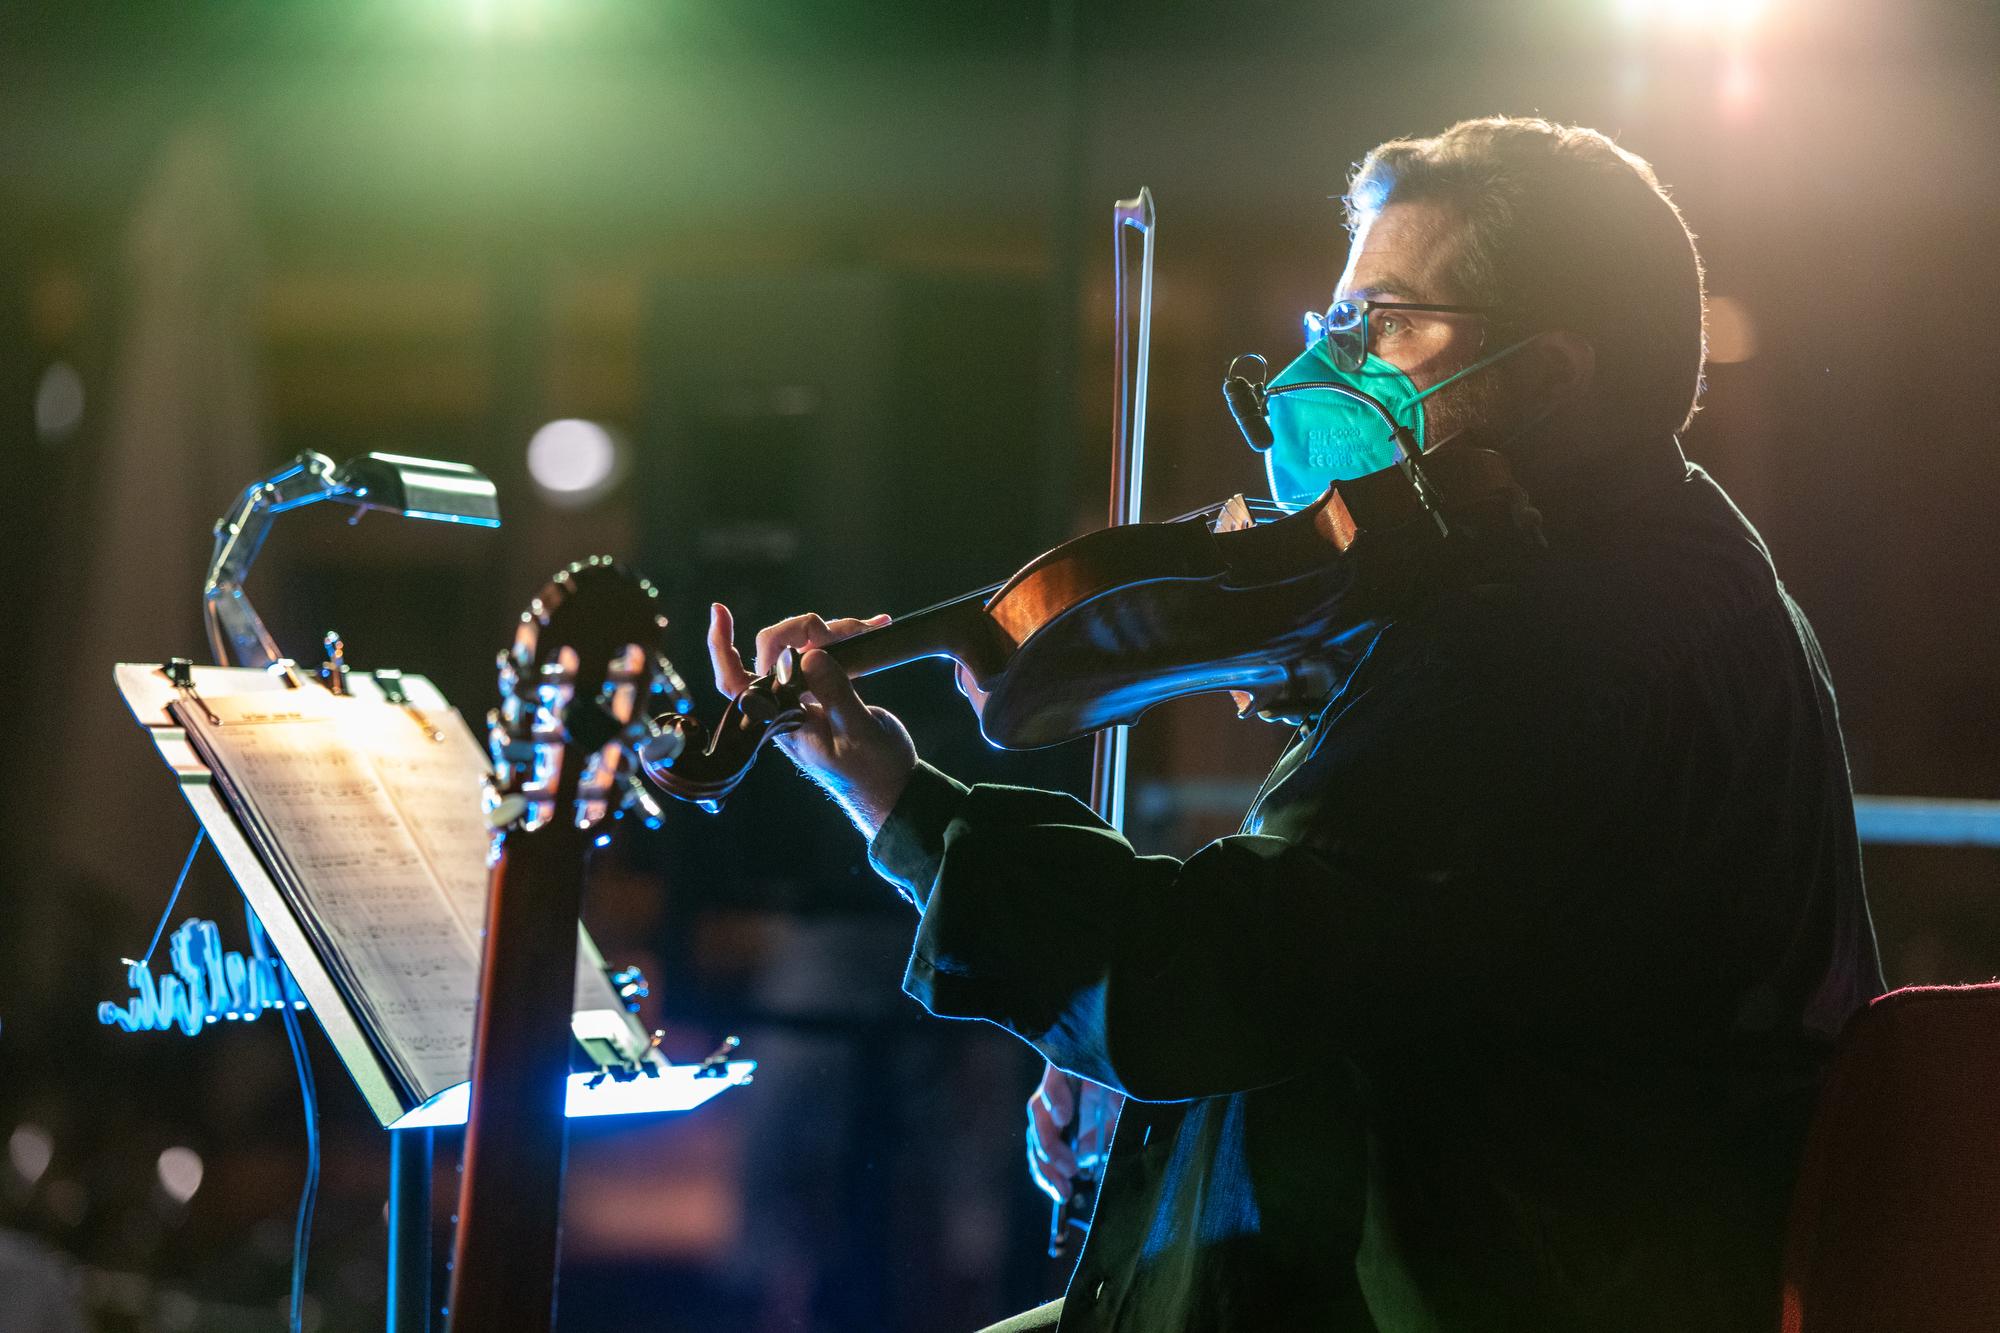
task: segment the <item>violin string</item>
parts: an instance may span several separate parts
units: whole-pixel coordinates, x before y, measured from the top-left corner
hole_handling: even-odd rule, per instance
[[[886,626],[881,628],[890,628],[897,624],[958,604],[988,597],[997,592],[1007,584],[1004,580],[966,593],[955,595],[914,611],[905,613],[895,619],[891,626]],[[881,632],[877,630],[869,633]]]
[[[969,601],[988,598],[1006,586],[1006,579],[969,592],[952,596],[896,618],[899,623]],[[1215,517],[1229,504],[1228,500],[1210,503],[1162,522],[1177,523]],[[1283,516],[1290,513],[1274,501],[1258,498],[1240,497],[1250,512]]]

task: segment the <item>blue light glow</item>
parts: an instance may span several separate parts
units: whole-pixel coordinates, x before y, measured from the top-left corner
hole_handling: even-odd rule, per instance
[[[127,983],[133,993],[126,1007],[105,1000],[98,1007],[99,1022],[133,1032],[145,1029],[165,1031],[177,1026],[190,1037],[220,1018],[251,1020],[265,1009],[283,1007],[289,982],[280,962],[268,953],[260,933],[253,941],[251,956],[222,949],[219,929],[214,921],[190,918],[170,936],[171,972],[157,978],[145,963],[128,961]]]
[[[2000,801],[1876,796],[1857,796],[1854,801],[1857,828],[1861,841],[1869,843],[1944,845],[2000,847]]]
[[[752,1060],[732,1061],[707,1074],[699,1073],[699,1065],[648,1065],[646,1075],[619,1080],[588,1072],[569,1075],[565,1114],[571,1119],[655,1112],[679,1112],[694,1109],[730,1087],[749,1082],[756,1063]],[[401,1129],[464,1125],[469,1105],[470,1082],[454,1085],[398,1120],[392,1128]]]
[[[438,512],[411,509],[402,511],[405,517],[447,522],[490,528],[500,527],[500,519],[457,515]]]

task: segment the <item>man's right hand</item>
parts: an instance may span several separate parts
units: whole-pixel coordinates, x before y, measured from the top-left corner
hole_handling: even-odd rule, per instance
[[[1069,1200],[1079,1171],[1094,1173],[1101,1168],[1108,1146],[1113,1120],[1123,1097],[1099,1084],[1071,1077],[1051,1064],[1028,1102],[1027,1153],[1030,1172],[1036,1186],[1058,1203]],[[1078,1127],[1073,1143],[1065,1131],[1074,1120]]]

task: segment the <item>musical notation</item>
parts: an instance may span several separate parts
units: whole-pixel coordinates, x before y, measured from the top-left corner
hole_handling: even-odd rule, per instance
[[[280,886],[296,898],[315,941],[350,996],[373,1017],[376,1036],[419,1092],[427,1096],[468,1077],[487,839],[479,822],[481,760],[476,743],[459,727],[460,747],[434,743],[399,708],[303,690],[280,710],[268,699],[220,697],[209,701],[216,723],[201,715],[182,719],[223,780],[244,824],[282,873]]]
[[[371,1035],[416,1094],[424,1099],[465,1080],[469,1074],[481,935],[486,915],[491,838],[482,807],[485,752],[454,711],[414,717],[410,709],[361,697],[337,696],[310,686],[295,692],[213,696],[207,712],[175,705],[175,714],[206,760],[234,811],[287,896],[330,974],[356,1009],[368,1015]],[[576,1008],[622,1012],[619,1000],[580,934]]]

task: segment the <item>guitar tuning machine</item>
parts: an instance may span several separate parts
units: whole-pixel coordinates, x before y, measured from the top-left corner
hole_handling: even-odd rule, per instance
[[[609,979],[628,1012],[637,1013],[640,1008],[640,1001],[650,995],[650,988],[639,966],[630,966],[612,973]]]
[[[657,830],[664,825],[664,814],[659,805],[637,774],[627,772],[621,776],[624,792],[614,816],[621,818],[629,812],[636,812],[644,826],[650,830]]]

